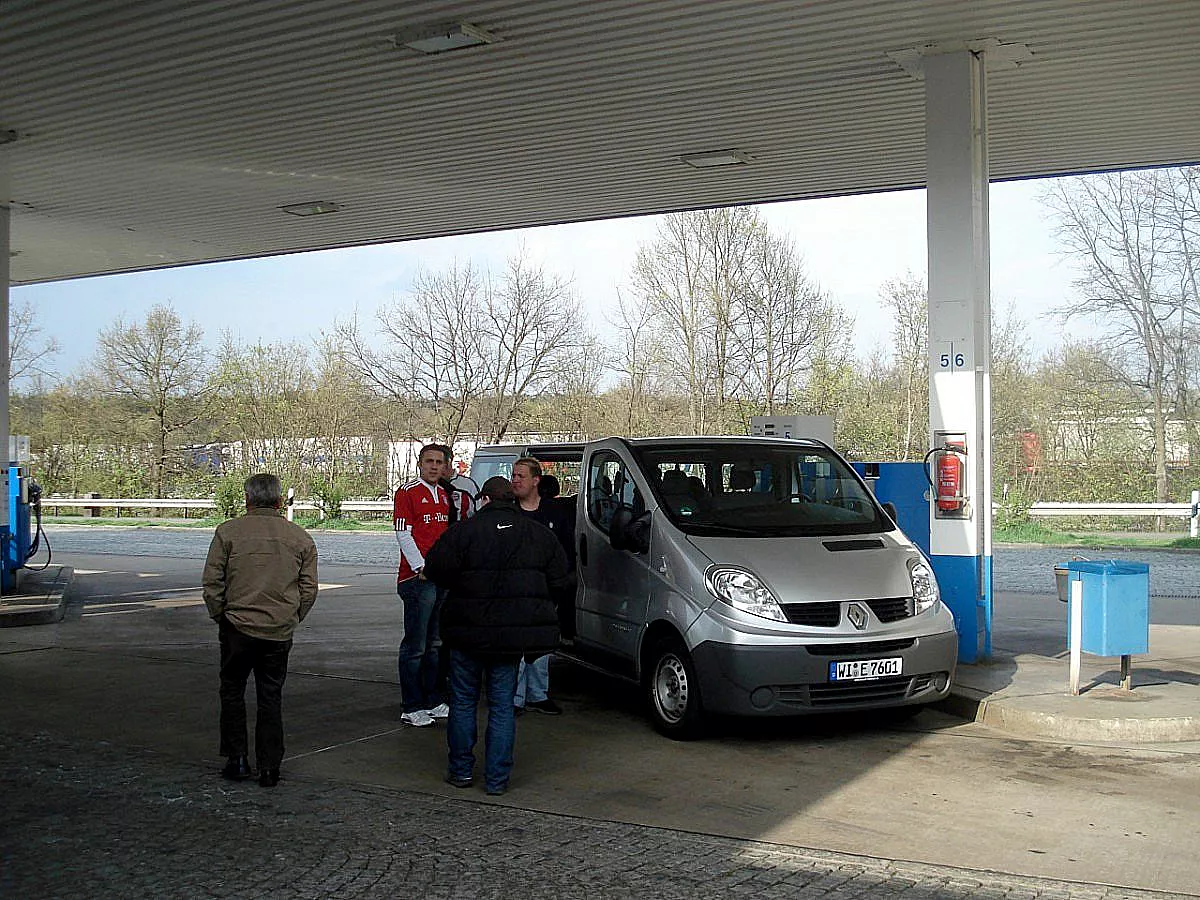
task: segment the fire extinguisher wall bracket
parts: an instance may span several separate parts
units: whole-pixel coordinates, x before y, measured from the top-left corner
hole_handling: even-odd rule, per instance
[[[935,445],[931,452],[933,459],[933,475],[930,479],[933,491],[934,512],[937,518],[968,518],[970,514],[969,499],[965,491],[967,468],[967,453],[966,434],[959,432],[940,432],[935,432]]]

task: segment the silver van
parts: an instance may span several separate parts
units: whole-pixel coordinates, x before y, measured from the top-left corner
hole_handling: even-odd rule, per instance
[[[929,564],[842,457],[821,441],[741,437],[677,437],[646,439],[612,438],[586,443],[480,447],[471,468],[476,481],[510,472],[513,460],[526,453],[544,461],[568,490],[577,484],[575,545],[578,569],[575,642],[561,654],[635,680],[645,689],[651,718],[660,732],[682,739],[699,734],[705,713],[780,716],[877,708],[912,712],[947,695],[956,666],[957,635]]]

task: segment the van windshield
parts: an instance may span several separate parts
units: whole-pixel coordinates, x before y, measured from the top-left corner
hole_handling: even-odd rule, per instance
[[[709,443],[637,448],[637,457],[663,509],[679,528],[689,534],[767,537],[782,536],[833,536],[887,531],[893,528],[857,477],[838,456],[821,448]]]

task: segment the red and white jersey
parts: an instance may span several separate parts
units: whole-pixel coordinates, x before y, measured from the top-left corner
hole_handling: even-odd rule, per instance
[[[394,494],[394,525],[400,550],[398,581],[404,581],[413,577],[424,564],[424,556],[449,525],[449,493],[439,485],[431,485],[419,478],[403,484]],[[465,518],[465,508],[459,518]]]

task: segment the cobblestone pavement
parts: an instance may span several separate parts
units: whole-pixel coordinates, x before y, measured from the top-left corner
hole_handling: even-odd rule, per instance
[[[322,898],[397,897],[446,898],[803,897],[870,898],[1162,898],[1182,896],[864,857],[520,810],[478,799],[450,798],[304,778],[286,779],[274,790],[222,781],[212,770],[106,744],[77,745],[0,733],[0,766],[4,816],[0,828],[0,897],[35,897]]]

